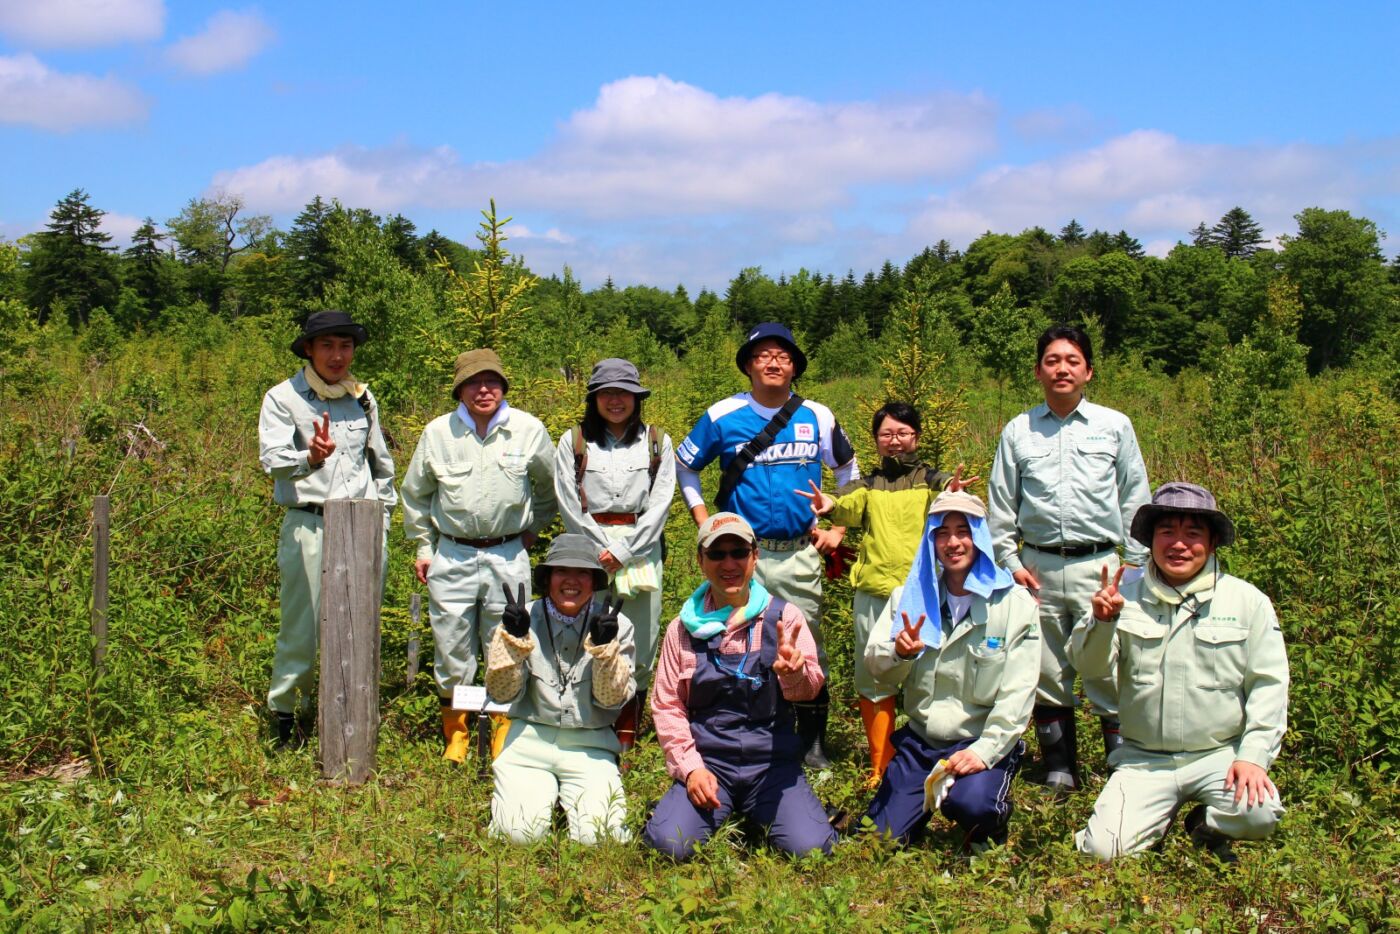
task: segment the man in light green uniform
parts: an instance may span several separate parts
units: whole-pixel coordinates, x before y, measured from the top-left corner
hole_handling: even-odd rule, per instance
[[[405,534],[417,547],[415,574],[428,586],[430,617],[436,647],[434,675],[440,697],[446,759],[463,762],[469,745],[465,711],[451,709],[451,698],[456,684],[473,684],[483,646],[487,646],[505,608],[504,586],[513,593],[530,579],[528,549],[557,512],[553,481],[553,451],[548,432],[537,418],[508,404],[504,397],[508,387],[500,359],[492,349],[474,349],[458,356],[454,370],[453,394],[458,408],[433,420],[423,429],[403,482]]]
[[[1200,802],[1184,820],[1192,841],[1231,862],[1230,839],[1263,839],[1273,831],[1284,810],[1267,770],[1278,756],[1285,729],[1289,672],[1282,634],[1270,599],[1254,587],[1219,570],[1215,550],[1234,541],[1234,528],[1208,491],[1192,483],[1172,482],[1159,487],[1151,503],[1138,509],[1130,530],[1134,538],[1151,546],[1151,562],[1144,577],[1130,584],[1101,566],[1101,587],[1092,599],[1092,610],[1073,628],[1069,656],[1084,675],[1116,680],[1124,745],[1112,756],[1116,770],[1098,798],[1087,827],[1075,837],[1080,850],[1103,860],[1149,848],[1163,837],[1183,803]]]
[[[1093,376],[1093,352],[1089,337],[1079,328],[1058,325],[1045,330],[1038,342],[1035,376],[1043,388],[1045,402],[1013,418],[1002,432],[989,479],[989,518],[996,560],[1037,597],[1043,634],[1042,668],[1034,714],[1046,785],[1059,793],[1079,787],[1074,688],[1075,670],[1064,652],[1072,626],[1086,613],[1098,583],[1099,567],[1106,561],[1117,567],[1117,549],[1123,547],[1123,561],[1133,567],[1128,580],[1138,575],[1147,553],[1125,534],[1136,508],[1147,501],[1150,491],[1146,471],[1131,422],[1121,413],[1086,401],[1083,391]],[[1083,687],[1093,710],[1101,719],[1106,754],[1120,744],[1112,685],[1086,678]]]
[[[330,499],[353,498],[377,499],[383,504],[386,531],[396,500],[394,485],[395,468],[384,441],[374,397],[349,371],[355,348],[367,339],[367,332],[343,311],[325,310],[310,315],[291,350],[309,364],[264,394],[259,420],[260,463],[274,479],[274,501],[286,509],[279,536],[278,561],[281,578],[281,623],[267,702],[273,714],[278,750],[300,742],[309,709],[318,638],[324,503]]]

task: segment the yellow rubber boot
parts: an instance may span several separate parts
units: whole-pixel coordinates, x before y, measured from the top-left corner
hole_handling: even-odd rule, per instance
[[[511,720],[505,714],[490,714],[491,728],[491,758],[493,762],[501,754],[510,728]]]
[[[469,737],[466,719],[467,715],[466,711],[453,710],[449,707],[443,707],[441,712],[443,733],[447,745],[442,758],[458,763],[464,763],[469,749]]]
[[[871,764],[871,772],[867,780],[867,790],[878,788],[886,768],[893,757],[893,749],[891,741],[896,715],[896,699],[892,697],[876,701],[860,698],[860,709],[868,742]]]

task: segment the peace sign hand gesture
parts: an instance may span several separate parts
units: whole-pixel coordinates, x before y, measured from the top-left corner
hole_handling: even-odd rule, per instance
[[[318,467],[335,451],[336,446],[330,435],[330,414],[328,410],[323,415],[323,420],[313,423],[313,436],[310,442],[308,457],[308,466],[312,468]]]
[[[924,650],[925,646],[920,637],[920,632],[927,615],[921,614],[916,622],[911,623],[907,613],[901,612],[903,627],[896,638],[895,643],[896,654],[902,659],[912,659]]]
[[[810,492],[798,489],[792,490],[795,494],[810,501],[810,507],[813,513],[818,516],[825,516],[835,508],[835,500],[821,490],[816,482],[809,480]]]
[[[530,615],[526,603],[526,586],[522,582],[519,586],[517,595],[513,597],[508,584],[502,584],[502,588],[505,598],[505,608],[502,615],[502,624],[508,634],[515,638],[520,639],[524,638],[530,630]]]
[[[1110,584],[1107,565],[1103,565],[1101,571],[1101,587],[1093,596],[1091,600],[1093,615],[1098,621],[1111,622],[1117,619],[1125,604],[1125,599],[1118,590],[1124,573],[1124,567],[1120,565],[1114,575]]]
[[[959,462],[954,475],[947,483],[945,487],[945,491],[950,492],[956,492],[965,490],[975,483],[980,482],[982,478],[978,475],[963,479],[962,475],[965,465]]]
[[[617,636],[619,629],[618,617],[624,601],[621,597],[617,597],[615,604],[612,598],[605,599],[601,611],[596,611],[591,614],[588,632],[594,646],[603,646],[613,641]]]
[[[797,674],[804,670],[806,663],[806,658],[797,645],[799,626],[795,623],[785,630],[779,625],[778,630],[779,642],[777,654],[772,666],[773,671],[777,672],[780,676]]]

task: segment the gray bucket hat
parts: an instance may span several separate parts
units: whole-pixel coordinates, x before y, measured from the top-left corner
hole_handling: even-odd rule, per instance
[[[580,568],[592,571],[593,589],[597,592],[604,590],[608,584],[608,575],[600,563],[596,546],[584,535],[573,533],[563,533],[553,539],[545,559],[536,566],[533,573],[533,581],[536,592],[542,595],[548,593],[551,568]]]
[[[1230,545],[1235,540],[1235,529],[1229,517],[1218,508],[1214,496],[1206,489],[1198,485],[1182,481],[1173,481],[1162,484],[1155,492],[1151,502],[1139,507],[1132,520],[1130,533],[1133,538],[1147,546],[1151,547],[1154,527],[1160,517],[1171,514],[1201,515],[1211,526],[1218,546]]]
[[[598,361],[593,368],[587,386],[587,391],[590,395],[606,388],[622,389],[632,393],[639,399],[645,399],[651,394],[651,390],[644,388],[640,382],[639,372],[636,366],[628,360],[620,358],[609,358]]]

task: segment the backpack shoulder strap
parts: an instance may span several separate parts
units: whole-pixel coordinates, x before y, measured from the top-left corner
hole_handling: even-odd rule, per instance
[[[647,439],[649,454],[648,477],[648,491],[654,486],[661,462],[661,448],[658,430],[654,425],[647,425]]]
[[[571,427],[572,444],[574,459],[574,476],[576,490],[581,510],[586,514],[588,510],[586,495],[584,491],[584,480],[587,462],[587,446],[583,435],[582,424]]]
[[[739,484],[746,469],[772,444],[776,437],[787,425],[792,417],[806,400],[794,392],[757,435],[743,446],[723,472],[715,503],[721,509],[729,509],[728,500]]]

